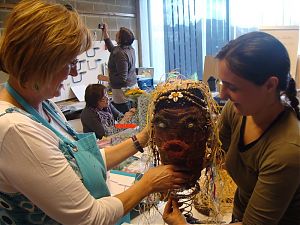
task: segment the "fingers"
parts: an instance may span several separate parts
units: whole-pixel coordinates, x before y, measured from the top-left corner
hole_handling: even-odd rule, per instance
[[[172,198],[169,198],[165,206],[164,210],[164,214],[167,213],[168,213],[168,214],[172,212],[172,204],[173,206]]]
[[[188,172],[173,172],[173,176],[176,177],[184,179],[186,181],[191,179],[192,176],[193,175]]]
[[[165,206],[163,214],[163,218],[164,222],[170,225],[179,225],[188,224],[186,221],[185,217],[182,213],[179,207],[183,203],[177,203],[179,202],[171,197],[170,197],[167,202]]]
[[[172,207],[173,211],[177,211],[177,212],[181,213],[181,209],[180,211],[178,203],[176,200],[172,199],[171,203],[172,201]]]
[[[108,30],[108,26],[105,22],[103,25],[104,25],[104,30]]]
[[[181,202],[177,201],[178,208],[180,208],[183,204],[183,202]],[[183,210],[184,209],[180,209],[181,213]]]
[[[136,108],[130,108],[132,109],[128,110],[134,114],[136,113]]]
[[[166,223],[171,225],[186,224],[187,224],[185,218],[182,214],[181,210],[179,209],[179,205],[177,201],[171,197],[168,200],[167,204],[165,206],[163,214],[163,218]]]
[[[134,117],[135,111],[131,111],[131,110],[127,112],[124,114],[124,117],[129,117],[130,119],[133,115]]]
[[[175,171],[182,172],[190,172],[190,169],[185,167],[181,167],[174,165],[167,165],[173,168],[172,169]]]
[[[171,169],[173,168],[168,168],[169,178],[169,182],[173,184],[172,185],[171,188],[176,189],[183,187],[183,186],[189,182],[191,175],[188,174],[183,172],[175,172]]]
[[[167,167],[171,170],[174,177],[175,178],[180,178],[184,179],[184,182],[186,182],[190,180],[192,178],[193,174],[188,169],[174,166],[175,165],[166,165],[166,167]],[[178,180],[179,182],[181,181],[179,180]]]
[[[172,166],[168,165],[163,165],[149,169],[143,176],[145,182],[149,182],[152,184],[151,187],[151,192],[162,191],[164,191],[170,189],[178,189],[183,187],[189,182],[191,175],[181,172],[176,172],[174,171]]]

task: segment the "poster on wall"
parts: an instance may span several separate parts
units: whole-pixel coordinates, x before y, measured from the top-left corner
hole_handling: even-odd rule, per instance
[[[78,101],[84,101],[84,93],[85,89],[88,84],[97,83],[98,79],[97,80],[98,75],[108,75],[107,69],[107,65],[110,53],[105,47],[104,41],[95,41],[92,48],[77,57],[78,61],[77,65],[77,69],[78,75],[75,77],[69,76],[63,83],[64,87],[61,91],[61,95],[52,99],[55,102],[63,101],[77,97]],[[136,58],[136,68],[139,65],[138,60],[138,47],[136,39],[132,45],[135,50]],[[115,41],[112,42],[116,45]]]
[[[291,65],[290,72],[292,77],[295,78],[296,76],[297,61],[298,55],[299,31],[299,27],[297,26],[273,26],[271,27],[261,27],[260,30],[261,31],[268,33],[272,35],[281,41],[286,48],[289,54]]]

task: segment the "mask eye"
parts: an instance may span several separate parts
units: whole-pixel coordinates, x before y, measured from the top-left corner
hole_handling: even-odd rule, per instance
[[[164,122],[160,122],[156,125],[160,128],[166,128],[167,127],[165,123]]]
[[[153,123],[157,128],[163,128],[163,129],[168,127],[169,122],[164,116],[158,115],[154,118]]]
[[[194,116],[189,116],[187,117],[186,117],[181,120],[180,121],[181,125],[182,123],[182,128],[189,129],[193,129],[193,130],[197,128],[199,125],[199,121],[198,123],[197,118],[192,117]]]
[[[195,124],[191,122],[187,124],[187,128],[194,128],[195,126]]]

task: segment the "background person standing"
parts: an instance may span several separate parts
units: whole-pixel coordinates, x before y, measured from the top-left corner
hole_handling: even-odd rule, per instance
[[[116,34],[116,38],[117,46],[114,46],[108,34],[108,27],[105,23],[102,30],[105,43],[107,48],[110,53],[108,64],[109,78],[109,82],[112,89],[113,100],[112,104],[122,113],[126,113],[131,107],[130,101],[126,97],[124,92],[122,88],[132,87],[137,85],[137,79],[135,71],[135,64],[136,60],[135,55],[135,51],[132,45],[135,38],[133,33],[128,29],[122,26]]]

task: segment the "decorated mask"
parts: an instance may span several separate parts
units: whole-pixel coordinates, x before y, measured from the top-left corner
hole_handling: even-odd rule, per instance
[[[152,94],[152,99],[149,111],[149,123],[151,124],[150,147],[153,152],[155,165],[163,164],[165,165],[170,164],[178,166],[187,170],[192,174],[192,178],[190,182],[186,184],[185,190],[194,189],[193,195],[199,191],[199,186],[198,181],[206,159],[212,156],[212,142],[214,138],[213,132],[215,124],[214,118],[218,112],[208,88],[203,82],[199,81],[176,79],[171,79],[166,82],[158,85]]]

